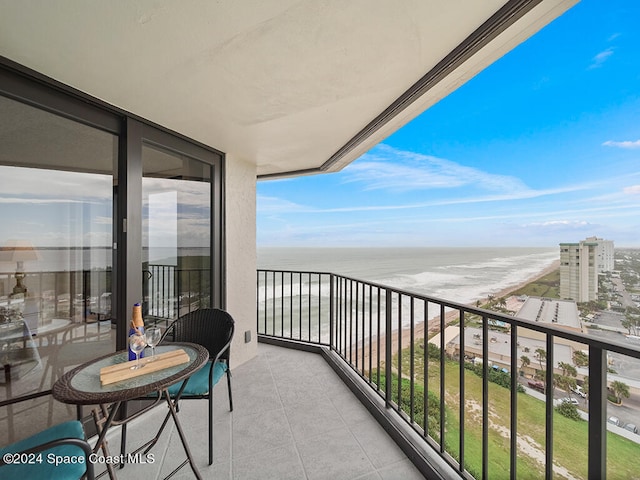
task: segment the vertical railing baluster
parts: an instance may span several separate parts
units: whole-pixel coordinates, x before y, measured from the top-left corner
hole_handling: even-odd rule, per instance
[[[391,408],[392,400],[392,324],[391,320],[392,314],[392,306],[391,289],[385,289],[385,403],[387,408]]]
[[[397,317],[398,327],[397,331],[398,345],[397,361],[398,391],[398,399],[397,403],[399,411],[402,411],[402,295],[396,292],[398,300]]]
[[[369,288],[369,343],[369,383],[371,383],[372,371],[372,362],[373,348],[372,350],[373,342],[373,287],[370,283]]]
[[[365,287],[366,287],[364,283],[362,283],[362,319],[361,340],[362,362],[362,375],[364,376],[366,372],[365,358],[366,358],[365,342],[366,336],[365,332],[366,332],[365,324],[366,312],[366,291]]]
[[[377,287],[377,348],[377,381],[378,389],[381,389],[380,382],[380,365],[381,357],[380,359],[381,345],[381,291],[380,287]]]
[[[334,300],[334,296],[335,292],[334,287],[334,277],[333,273],[328,275],[329,281],[329,312],[328,316],[329,320],[329,349],[334,351],[334,318],[335,320],[334,311],[335,304]]]
[[[488,439],[489,423],[489,394],[488,377],[489,371],[488,367],[489,351],[489,343],[488,316],[482,315],[482,349],[483,353],[482,372],[482,445],[482,480],[489,480],[489,473],[488,469],[489,463],[489,443]]]
[[[518,383],[517,370],[518,342],[517,327],[511,323],[510,351],[511,361],[510,369],[511,371],[511,392],[510,400],[511,404],[510,433],[510,476],[511,480],[516,480],[517,476],[517,455],[518,451],[517,436],[517,405]]]
[[[348,332],[349,338],[348,340],[349,344],[349,363],[353,363],[353,280],[349,280],[349,334]]]
[[[464,462],[465,444],[464,440],[465,434],[465,360],[465,314],[463,310],[459,310],[459,316],[460,332],[459,336],[460,342],[459,365],[459,415],[460,419],[459,424],[459,468],[460,472],[464,472]]]
[[[276,312],[276,271],[272,272],[272,313],[271,319],[272,331],[272,335],[276,336],[275,335]]]
[[[342,276],[341,294],[342,292],[341,307],[341,317],[342,315],[341,324],[341,355],[345,360],[347,357],[347,306],[348,302],[347,293],[347,283],[346,279]]]
[[[289,285],[289,338],[293,338],[293,323],[294,319],[293,308],[293,296],[294,272],[290,272]]]
[[[166,317],[166,308],[164,295],[159,294],[164,291],[165,284],[166,270],[166,266],[159,266],[159,270],[161,273],[158,278],[157,284],[158,302],[158,309],[163,317]]]
[[[180,317],[180,279],[182,275],[182,271],[173,266],[173,272],[172,277],[174,278],[173,283],[174,283],[173,288],[173,296],[176,300],[176,305],[171,313],[171,320]]]
[[[415,402],[414,398],[415,394],[415,387],[414,383],[415,375],[415,349],[414,345],[415,341],[414,318],[414,298],[412,295],[410,298],[410,364],[410,418],[412,423],[414,420],[414,410]]]
[[[545,439],[545,450],[546,454],[545,477],[547,480],[551,480],[553,476],[553,424],[554,406],[553,389],[554,351],[553,337],[549,332],[546,335],[546,384],[545,388],[546,396],[546,415],[545,426],[546,430]]]
[[[607,388],[607,352],[598,346],[590,345],[589,350],[589,388],[588,451],[588,480],[597,480],[606,478],[607,466],[607,428],[606,424]]]
[[[424,305],[423,310],[423,342],[424,346],[423,355],[423,386],[424,390],[423,393],[424,409],[423,416],[424,414],[423,423],[424,423],[423,430],[425,438],[429,435],[428,428],[428,422],[429,408],[428,401],[429,383],[428,360],[428,301],[423,300]]]
[[[309,273],[308,277],[308,330],[308,340],[311,341],[311,324],[312,320],[311,315],[311,301],[312,279],[312,275],[313,274]]]
[[[284,336],[284,281],[284,271],[282,271],[281,274],[280,279],[281,277],[280,293],[281,297],[280,302],[280,328],[281,326],[280,336]]]
[[[337,307],[338,317],[337,321],[338,325],[338,332],[337,330],[338,339],[337,344],[339,353],[342,357],[342,352],[343,322],[343,300],[344,302],[343,293],[343,277],[338,277],[338,283],[337,288],[339,297]]]
[[[320,272],[317,276],[318,280],[318,309],[317,342],[322,344],[322,333],[321,335],[322,329],[322,275]]]
[[[355,368],[358,372],[359,362],[359,355],[358,351],[359,339],[359,324],[360,320],[359,309],[359,294],[360,282],[355,282],[355,298],[354,302],[355,306],[355,336],[352,340],[352,342],[355,346]]]
[[[268,289],[267,291],[268,285],[268,273],[266,270],[264,273],[264,289],[263,287],[264,295],[264,331],[265,335],[268,334],[267,326],[268,306],[268,294],[267,296]]]
[[[440,303],[440,400],[440,423],[439,427],[440,443],[440,451],[442,454],[445,450],[445,346],[445,306]]]

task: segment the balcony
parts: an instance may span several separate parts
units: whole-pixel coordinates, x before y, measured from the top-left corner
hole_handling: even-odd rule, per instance
[[[555,324],[527,320],[328,273],[261,270],[257,275],[258,331],[266,342],[321,346],[331,353],[325,355],[373,414],[426,476],[440,475],[464,478],[631,478],[639,469],[628,456],[640,453],[638,437],[606,422],[614,406],[611,388],[619,381],[631,383],[632,396],[638,395],[636,381],[611,367],[626,369],[628,365],[637,365],[640,353],[631,342],[609,341]],[[562,398],[579,398],[573,421],[558,411],[573,409],[561,406]],[[580,385],[589,389],[587,399],[572,392]],[[574,366],[579,351],[588,359]],[[628,407],[626,414],[637,417],[639,412]],[[542,385],[542,393],[530,388],[529,384]]]
[[[608,363],[613,358],[618,366],[639,361],[640,351],[626,343],[606,341],[569,329],[445,301],[329,273],[260,270],[257,274],[257,327],[261,343],[257,357],[233,369],[235,410],[229,413],[225,385],[216,387],[214,465],[206,465],[206,427],[200,419],[206,401],[182,401],[180,417],[203,477],[228,478],[422,478],[630,478],[637,469],[640,436],[606,422],[621,409],[638,416],[633,408],[614,406],[607,398],[609,384],[621,378]],[[150,471],[166,476],[182,459],[175,431],[154,447],[155,464],[131,465],[117,472],[120,479],[147,477]],[[588,363],[576,366],[576,392],[588,388],[588,398],[569,392],[562,383],[562,365],[574,362],[573,351],[588,352]],[[127,440],[131,448],[162,420],[163,407],[133,423]],[[555,411],[561,397],[575,397],[582,420],[569,420]],[[119,431],[115,428],[110,439],[112,454],[117,453]],[[177,478],[193,477],[186,466]],[[632,383],[633,397],[639,385]],[[576,457],[567,464],[567,454]],[[526,366],[523,357],[531,357]]]
[[[206,400],[182,402],[179,415],[202,478],[230,479],[356,479],[360,478],[409,479],[423,478],[418,470],[333,371],[320,354],[262,344],[257,357],[233,370],[234,411],[229,413],[226,385],[217,385],[215,393],[214,465],[207,466],[207,426],[202,421],[202,410],[206,411]],[[164,433],[160,444],[153,448],[155,464],[131,464],[116,472],[119,479],[162,478],[173,470],[185,457],[174,428],[169,436]],[[161,423],[166,409],[161,407],[139,419],[128,430],[128,447],[135,447],[137,438],[143,443],[141,430],[150,431]],[[195,477],[187,464],[172,478],[190,479]],[[114,429],[114,436],[110,437],[111,453],[116,453],[119,442],[119,429]]]

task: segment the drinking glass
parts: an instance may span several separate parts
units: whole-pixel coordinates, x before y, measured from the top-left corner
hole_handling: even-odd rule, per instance
[[[152,351],[152,357],[147,361],[155,361],[155,347],[160,340],[161,336],[161,332],[160,328],[156,327],[149,327],[145,332],[146,344],[151,347]]]
[[[145,336],[141,335],[134,334],[129,337],[129,342],[131,350],[136,354],[136,365],[129,368],[133,370],[141,368],[144,365],[140,365],[139,358],[140,358],[140,354],[144,349],[146,345]]]

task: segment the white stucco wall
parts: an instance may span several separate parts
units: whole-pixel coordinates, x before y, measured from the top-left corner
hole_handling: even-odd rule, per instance
[[[231,154],[227,154],[225,167],[226,225],[226,308],[236,321],[234,338],[231,350],[231,362],[232,368],[241,364],[254,357],[257,353],[256,310],[256,269],[257,265],[256,242],[256,166]],[[251,331],[251,342],[245,343],[245,331]]]

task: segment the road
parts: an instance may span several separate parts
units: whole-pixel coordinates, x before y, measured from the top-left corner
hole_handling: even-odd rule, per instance
[[[621,422],[620,427],[630,423],[635,424],[640,430],[640,394],[636,393],[632,393],[630,399],[624,399],[622,405],[620,406],[608,402],[607,407],[607,418],[613,416],[619,418]],[[585,421],[588,417],[588,400],[572,392],[570,397],[578,399],[578,407]],[[608,423],[606,427],[616,433],[631,439],[640,444],[640,435],[635,435],[621,428],[616,428]],[[527,386],[528,379],[521,377],[519,380],[525,388],[526,393],[545,402],[545,395]],[[554,391],[554,399],[558,400],[570,395],[566,392],[557,388]]]

